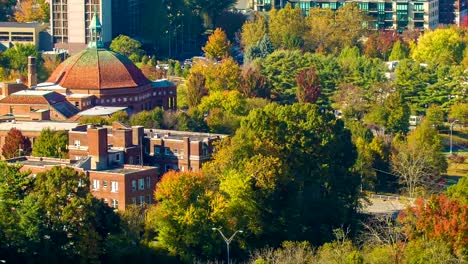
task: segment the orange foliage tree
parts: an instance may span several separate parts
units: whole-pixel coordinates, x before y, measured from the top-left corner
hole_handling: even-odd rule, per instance
[[[44,1],[46,0],[20,0],[19,3],[19,7],[15,13],[15,20],[22,23],[29,22],[48,22],[49,18],[49,4]]]
[[[441,239],[450,245],[453,249],[455,253],[468,254],[468,205],[462,205],[457,199],[451,199],[444,195],[433,195],[426,201],[422,199],[416,200],[415,206],[407,209],[399,215],[399,220],[403,223],[405,232],[409,239],[415,239],[421,237],[425,237],[429,239]]]

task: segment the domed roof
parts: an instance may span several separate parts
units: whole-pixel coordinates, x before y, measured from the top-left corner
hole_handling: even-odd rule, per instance
[[[150,82],[136,65],[126,57],[120,54],[104,49],[88,48],[77,54],[72,56],[59,65],[49,78],[47,82],[54,83],[68,89],[101,89],[124,88],[131,88],[149,84]]]

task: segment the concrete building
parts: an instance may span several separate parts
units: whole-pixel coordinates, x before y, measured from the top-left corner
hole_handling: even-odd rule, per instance
[[[48,48],[47,42],[50,42],[48,33],[46,31],[48,27],[48,24],[40,23],[28,23],[6,22],[0,22],[0,51],[9,48],[13,46],[17,43],[26,44],[32,44],[36,46],[39,50],[43,50]]]
[[[90,41],[91,37],[89,28],[95,12],[97,14],[105,29],[102,34],[102,41],[105,43],[109,43],[112,39],[112,0],[51,0],[50,16],[52,20],[50,20],[53,43],[56,48],[67,49],[72,54],[80,51],[86,48]]]
[[[356,2],[361,10],[365,11],[373,19],[371,27],[377,29],[392,29],[401,32],[407,29],[434,29],[438,27],[439,23],[439,0],[387,0],[383,1],[375,0],[366,0],[362,1],[358,0],[352,1],[321,0],[290,0],[286,1],[272,0],[255,0],[254,5],[254,9],[260,11],[267,11],[271,10],[272,6],[283,7],[289,2],[294,6],[298,5],[307,16],[311,8],[328,8],[336,10],[350,2]]]

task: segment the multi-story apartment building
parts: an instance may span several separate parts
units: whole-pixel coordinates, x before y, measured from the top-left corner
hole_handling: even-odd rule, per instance
[[[332,10],[336,10],[350,2],[356,2],[361,10],[365,11],[372,19],[371,27],[377,29],[392,29],[400,31],[407,29],[435,29],[439,24],[439,0],[387,0],[383,1],[377,0],[366,0],[362,1],[358,0],[350,1],[322,0],[290,0],[282,2],[271,0],[255,0],[254,5],[254,9],[260,11],[269,11],[274,6],[278,6],[283,7],[288,1],[294,6],[298,5],[307,16],[311,8],[329,8]]]
[[[98,15],[104,29],[107,29],[102,32],[102,40],[105,44],[112,40],[112,0],[51,0],[50,17],[50,25],[54,46],[57,48],[66,49],[73,53],[74,53],[87,47],[91,37],[89,28],[95,12]]]

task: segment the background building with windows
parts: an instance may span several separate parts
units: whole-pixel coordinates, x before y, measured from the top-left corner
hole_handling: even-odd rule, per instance
[[[55,48],[70,50],[68,51],[73,54],[86,48],[89,43],[91,38],[89,28],[95,12],[97,14],[103,26],[106,30],[102,32],[102,40],[105,44],[112,40],[112,0],[51,0],[50,5],[50,27],[53,43]]]
[[[336,10],[350,2],[356,2],[361,10],[365,11],[368,16],[371,17],[371,27],[380,30],[385,29],[389,30],[391,29],[401,31],[408,29],[434,29],[438,27],[439,23],[439,0],[393,0],[381,1],[377,0],[357,1],[336,1],[324,0],[320,1],[312,0],[290,0],[286,1],[262,0],[255,0],[254,5],[254,10],[261,11],[269,11],[274,5],[282,7],[289,2],[294,6],[298,6],[307,16],[311,8],[328,8],[332,10]]]
[[[48,24],[40,23],[28,23],[6,22],[0,22],[0,51],[9,48],[13,46],[17,43],[26,44],[32,44],[36,46],[40,50],[46,50],[50,48],[49,42],[50,36],[47,32]]]
[[[371,27],[377,29],[392,29],[400,31],[408,29],[436,29],[439,23],[439,0],[404,0],[382,1],[373,0],[369,1],[356,1],[360,9],[366,12],[366,13],[371,19]],[[310,8],[316,8],[314,7],[325,8],[336,10],[349,2],[339,1],[314,1],[290,0],[293,6],[298,5],[307,15]]]

